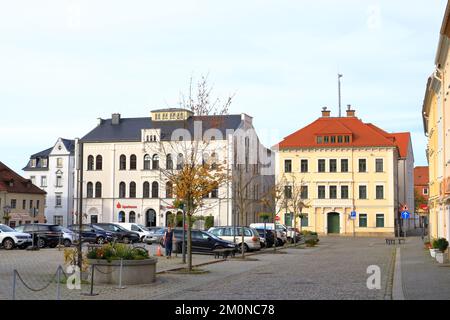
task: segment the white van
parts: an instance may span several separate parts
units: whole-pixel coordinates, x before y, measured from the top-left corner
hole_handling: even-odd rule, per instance
[[[280,245],[284,245],[288,240],[287,233],[287,229],[284,225],[277,223],[276,224],[272,223],[254,223],[249,226],[252,228],[260,230],[266,228],[266,230],[275,230],[276,232],[278,241]]]
[[[115,223],[118,225],[126,229],[126,230],[138,233],[142,242],[149,243],[151,235],[149,230],[144,226],[140,224],[134,223]]]

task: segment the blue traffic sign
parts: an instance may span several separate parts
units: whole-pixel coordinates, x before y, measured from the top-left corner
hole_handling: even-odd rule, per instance
[[[356,219],[357,215],[357,212],[356,211],[352,211],[351,213],[351,217],[350,215],[351,219]]]
[[[407,211],[403,211],[401,215],[403,220],[404,218],[405,220],[410,219],[411,214]]]

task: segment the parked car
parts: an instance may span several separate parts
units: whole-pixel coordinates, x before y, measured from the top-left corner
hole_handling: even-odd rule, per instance
[[[287,227],[288,237],[288,241],[291,241],[289,242],[294,243],[301,244],[305,242],[305,238],[304,237],[297,228],[289,227]]]
[[[161,228],[153,229],[150,231],[150,235],[148,239],[148,242],[153,244],[156,243],[160,243],[167,229],[168,228],[163,227],[159,227]]]
[[[24,249],[27,247],[32,245],[32,240],[30,234],[18,232],[6,225],[0,223],[0,244],[3,248],[7,250],[11,250],[17,247]]]
[[[273,230],[276,232],[277,236],[277,241],[276,245],[278,246],[282,246],[288,241],[287,234],[287,228],[284,226],[278,223],[274,224],[274,223],[255,223],[250,225],[250,227],[257,229],[263,229],[265,228],[269,230]]]
[[[60,230],[62,233],[62,240],[61,238],[62,243],[60,243],[66,247],[70,247],[79,240],[79,236],[76,233],[69,229],[64,227],[61,227]]]
[[[90,224],[86,225],[82,225],[81,234],[81,241],[96,244],[102,244],[115,241],[114,233],[106,231],[100,228]],[[78,234],[80,234],[80,230],[79,225],[70,225],[69,229]]]
[[[93,224],[93,226],[98,227],[106,231],[113,233],[115,238],[117,238],[117,241],[125,243],[135,243],[140,242],[140,236],[138,233],[127,230],[121,226],[111,223],[95,223],[97,224]]]
[[[247,227],[213,227],[208,230],[208,232],[224,240],[232,242],[236,244],[241,250],[242,246],[242,229],[244,229],[244,243],[243,247],[245,252],[250,251],[255,251],[261,249],[261,242],[259,234],[255,229]]]
[[[196,230],[192,230],[192,252],[199,253],[211,253],[217,249],[224,249],[229,248],[236,252],[238,249],[237,245],[232,242],[224,240],[210,233],[204,231]],[[174,248],[174,251],[180,253],[182,252],[182,238],[183,228],[177,229],[174,229],[174,234],[176,245]],[[161,240],[160,244],[164,247],[164,242],[163,244]],[[187,239],[187,233],[186,235],[186,241]]]
[[[135,223],[117,223],[117,225],[118,225],[126,229],[126,230],[138,233],[140,237],[140,241],[143,242],[149,242],[150,232],[145,226]]]
[[[271,230],[257,229],[256,229],[258,232],[260,236],[261,242],[261,246],[265,248],[272,248],[275,243],[275,232]]]
[[[61,226],[52,224],[26,224],[24,225],[20,225],[14,229],[18,232],[27,233],[31,235],[33,239],[34,245],[40,247],[38,248],[43,248],[47,247],[54,248],[58,245],[63,236],[63,234],[61,230]]]

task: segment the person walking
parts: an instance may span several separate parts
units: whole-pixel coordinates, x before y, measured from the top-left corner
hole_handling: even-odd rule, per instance
[[[173,247],[174,233],[170,225],[164,235],[163,241],[165,249],[165,251],[167,259],[171,259]]]

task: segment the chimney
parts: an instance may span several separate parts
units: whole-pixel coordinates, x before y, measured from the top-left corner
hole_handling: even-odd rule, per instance
[[[328,107],[323,107],[322,110],[322,117],[330,117],[331,113],[331,111],[326,108]]]
[[[355,117],[355,110],[352,109],[350,104],[348,105],[347,106],[347,111],[346,109],[347,117]]]
[[[98,124],[98,125],[102,125],[104,122],[105,121],[101,118],[97,118]]]
[[[120,120],[121,116],[119,113],[116,113],[112,114],[112,125],[118,125],[120,124]]]

